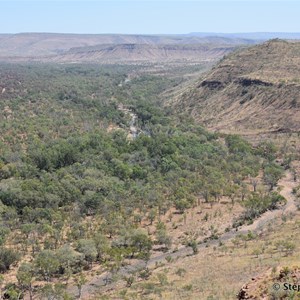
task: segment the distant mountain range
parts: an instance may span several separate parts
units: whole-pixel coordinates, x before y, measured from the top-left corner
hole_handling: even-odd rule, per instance
[[[231,37],[223,37],[219,36],[211,37],[201,37],[189,35],[139,35],[105,34],[94,35],[86,34],[67,34],[45,33],[22,33],[18,34],[0,34],[0,61],[32,61],[55,62],[113,62],[179,60],[199,61],[217,59],[230,52],[242,45],[251,45],[257,42],[255,40]]]
[[[21,33],[17,34],[0,34],[0,61],[31,61],[75,63],[86,62],[111,63],[134,62],[187,61],[192,62],[213,61],[218,59],[241,46],[247,46],[257,44],[271,38],[300,39],[300,33],[195,33],[176,35],[152,35],[98,34],[69,34],[47,33]]]

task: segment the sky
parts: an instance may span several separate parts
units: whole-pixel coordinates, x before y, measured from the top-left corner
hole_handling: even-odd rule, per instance
[[[155,0],[150,1],[140,0],[131,1],[123,0],[112,0],[108,1],[98,0],[63,0],[39,0],[31,1],[23,0],[15,1],[0,0],[0,33],[39,32],[78,33],[90,33],[94,34],[109,33],[138,34],[183,34],[193,32],[220,32],[224,33],[241,32],[300,32],[300,0],[291,1],[273,0],[237,0],[233,1],[223,0],[196,0],[192,1],[184,0],[179,1],[165,0],[161,1]]]

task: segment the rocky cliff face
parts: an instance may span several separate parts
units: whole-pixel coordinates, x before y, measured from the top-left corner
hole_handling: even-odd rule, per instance
[[[120,44],[118,45],[100,45],[91,47],[75,48],[60,55],[45,58],[46,61],[61,62],[67,62],[74,61],[87,62],[91,61],[98,62],[158,62],[179,61],[183,62],[187,61],[191,62],[208,61],[218,59],[237,48],[231,46],[195,45],[179,45],[175,44],[167,45],[130,44]]]
[[[240,50],[230,54],[193,86],[179,95],[168,104],[175,106],[176,111],[184,111],[190,113],[193,117],[206,126],[217,131],[244,133],[288,131],[300,131],[300,43],[294,43],[278,40],[272,40],[260,45]]]

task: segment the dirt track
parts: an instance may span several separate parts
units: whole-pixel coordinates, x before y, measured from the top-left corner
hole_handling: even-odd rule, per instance
[[[287,201],[286,205],[282,208],[284,209],[279,209],[268,211],[263,214],[250,225],[246,226],[243,226],[240,231],[256,231],[260,229],[266,225],[267,223],[276,218],[294,211],[296,210],[295,199],[294,195],[292,193],[293,188],[297,186],[299,184],[293,180],[293,176],[290,172],[286,172],[286,176],[279,180],[278,185],[278,186],[283,188],[280,192],[280,193]]]
[[[246,234],[248,231],[257,232],[267,225],[270,222],[277,218],[290,213],[296,210],[295,199],[292,193],[293,188],[299,184],[293,181],[293,175],[287,171],[285,177],[278,182],[278,185],[282,187],[280,194],[286,198],[287,202],[285,206],[280,209],[269,211],[263,214],[250,225],[240,227],[238,231],[232,230],[221,235],[218,240],[212,240],[198,245],[199,250],[210,245],[217,245],[220,241],[225,242],[235,237],[239,234]],[[119,282],[111,281],[112,274],[106,273],[95,277],[82,287],[82,299],[88,299],[93,298],[93,295],[97,295],[115,288]],[[148,261],[147,265],[149,268],[154,267],[158,263],[163,262],[165,263],[168,256],[173,258],[184,257],[192,254],[192,250],[186,247],[182,247],[177,251],[173,253],[166,253],[153,257]],[[117,275],[120,277],[127,275],[136,270],[146,267],[146,262],[141,261],[136,264],[120,268]],[[67,291],[74,296],[78,294],[78,290],[75,286],[70,286]]]

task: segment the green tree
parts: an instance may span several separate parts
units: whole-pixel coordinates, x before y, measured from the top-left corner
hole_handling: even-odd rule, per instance
[[[90,265],[90,267],[92,267],[92,263],[96,260],[98,252],[95,244],[95,241],[91,239],[80,239],[77,244],[77,251],[78,251],[83,254],[85,259]]]
[[[164,229],[159,229],[161,230],[157,230],[155,234],[157,243],[165,246],[166,250],[170,249],[172,244],[172,240],[170,236],[168,235],[166,230]]]
[[[183,214],[186,209],[190,207],[190,203],[185,199],[183,198],[175,201],[175,206],[176,210],[180,211],[178,212],[182,214]]]
[[[30,300],[34,299],[33,298],[33,294],[32,283],[34,279],[34,269],[32,264],[30,263],[22,263],[18,270],[16,277],[17,277],[19,285],[24,292],[28,291],[29,293]]]
[[[133,257],[137,253],[141,256],[148,255],[150,251],[152,248],[152,242],[150,238],[147,233],[140,229],[136,229],[134,230],[133,230],[128,233],[127,234],[125,238],[127,245],[129,248],[131,252],[131,257]]]
[[[18,253],[13,250],[2,247],[0,247],[0,273],[3,273],[9,270],[10,266],[18,261],[20,256],[19,255]]]
[[[34,265],[35,263],[35,269],[37,270],[38,274],[42,274],[43,279],[49,282],[51,279],[59,270],[60,263],[56,253],[54,251],[50,250],[44,250],[40,252],[35,260]]]
[[[264,180],[267,185],[269,185],[270,189],[270,192],[277,184],[278,180],[282,177],[283,173],[283,168],[273,163],[269,163],[271,164],[266,165],[264,169]]]
[[[105,254],[109,252],[110,246],[109,242],[106,236],[101,233],[97,233],[94,237],[93,239],[95,243],[95,245],[97,252],[97,260],[102,261],[104,257]]]
[[[0,229],[0,246],[2,246],[5,242],[6,238],[10,231],[9,229],[3,226],[1,226]]]
[[[273,142],[267,141],[260,143],[257,148],[257,150],[256,150],[258,154],[265,158],[270,162],[271,162],[275,159],[277,150],[277,149]]]
[[[65,274],[69,277],[72,273],[77,271],[77,270],[81,265],[84,258],[83,255],[74,250],[70,245],[64,245],[56,251],[57,258],[59,262],[60,266],[59,264],[60,273]]]
[[[150,220],[150,225],[152,225],[154,220],[155,220],[155,219],[157,215],[157,210],[155,209],[151,209],[149,212],[148,217],[149,222]]]

